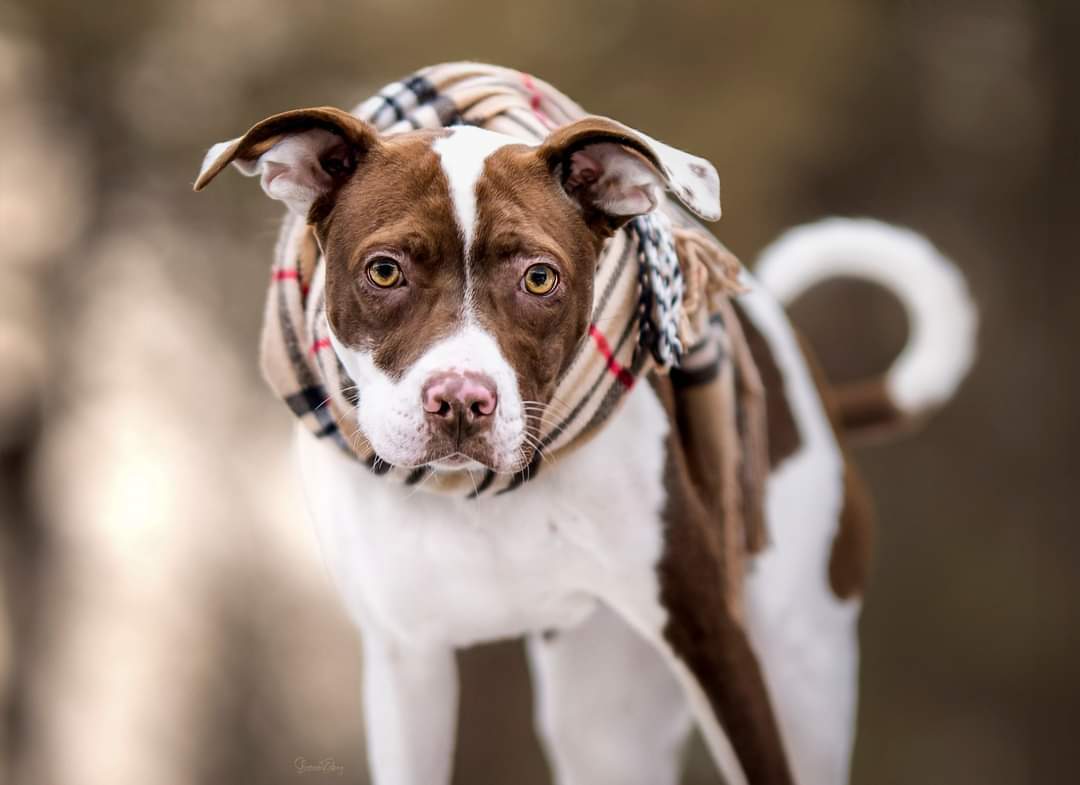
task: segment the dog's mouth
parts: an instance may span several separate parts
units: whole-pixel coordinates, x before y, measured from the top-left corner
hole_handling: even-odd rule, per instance
[[[500,475],[513,475],[526,470],[536,456],[540,441],[535,422],[520,417],[497,423],[497,428],[490,428],[481,433],[462,434],[442,429],[428,428],[409,438],[407,425],[399,429],[393,428],[394,422],[382,423],[384,427],[366,437],[378,457],[378,465],[416,472],[416,476],[422,476],[421,470],[442,474],[459,473],[494,473]]]
[[[499,474],[513,474],[523,470],[533,458],[534,452],[529,440],[525,438],[511,457],[509,453],[504,455],[484,440],[455,443],[437,443],[429,446],[425,457],[417,463],[437,472],[482,471],[492,471]]]
[[[436,471],[451,471],[492,470],[496,468],[488,461],[483,461],[461,452],[455,452],[430,461],[426,464]]]

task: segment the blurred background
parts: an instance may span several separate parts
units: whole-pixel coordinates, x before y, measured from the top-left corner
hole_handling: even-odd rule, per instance
[[[715,231],[746,262],[783,228],[827,214],[868,215],[914,227],[930,236],[968,275],[982,312],[980,363],[955,402],[916,437],[856,454],[876,495],[880,518],[875,573],[862,620],[863,669],[854,783],[1004,784],[1075,782],[1080,662],[1077,632],[1077,341],[1080,318],[1076,180],[1080,113],[1080,10],[1075,3],[1010,0],[809,0],[803,3],[498,1],[154,0],[0,0],[0,784],[25,785],[280,783],[296,780],[295,759],[333,759],[339,770],[303,776],[364,784],[358,640],[337,603],[300,504],[289,452],[290,415],[260,382],[255,347],[279,209],[243,177],[224,177],[197,197],[190,188],[205,148],[280,110],[323,103],[349,107],[383,84],[426,64],[466,57],[516,67],[547,79],[586,106],[713,160],[722,175],[725,215]],[[456,782],[480,785],[549,781],[532,730],[524,658],[516,644],[499,644],[463,654],[464,690]],[[837,379],[882,369],[906,338],[900,306],[872,287],[847,283],[825,286],[796,305],[793,314]],[[717,782],[698,743],[689,750],[686,784]]]

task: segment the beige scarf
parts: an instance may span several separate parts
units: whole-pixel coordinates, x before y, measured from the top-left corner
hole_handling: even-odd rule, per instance
[[[739,291],[739,262],[673,201],[652,214],[632,221],[607,242],[598,265],[590,332],[557,385],[554,398],[570,406],[562,418],[547,418],[538,436],[546,456],[561,456],[589,439],[614,415],[634,385],[652,373],[672,372],[672,383],[695,388],[689,413],[702,428],[694,458],[704,463],[701,476],[720,474],[722,490],[718,517],[739,523],[726,531],[742,545],[727,552],[755,551],[764,544],[760,497],[766,466],[764,407],[760,381],[728,298]],[[311,229],[302,219],[289,217],[278,243],[267,304],[262,344],[263,369],[268,383],[316,435],[331,439],[378,474],[406,484],[423,483],[423,490],[475,496],[508,492],[537,475],[544,459],[538,451],[530,466],[515,475],[448,473],[392,466],[379,459],[359,434],[354,412],[363,391],[357,391],[330,346],[323,290],[325,267]],[[384,88],[353,112],[384,134],[461,124],[479,126],[537,143],[555,128],[587,115],[582,108],[548,84],[518,71],[476,63],[454,63],[429,67]]]

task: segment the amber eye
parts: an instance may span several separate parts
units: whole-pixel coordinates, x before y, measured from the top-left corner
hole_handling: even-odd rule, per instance
[[[523,285],[529,293],[539,296],[547,295],[554,290],[558,282],[558,275],[552,267],[546,264],[534,264],[527,269],[523,278]]]
[[[389,257],[381,256],[372,260],[367,267],[367,276],[374,285],[380,288],[390,288],[399,284],[402,280],[402,274],[399,264]]]

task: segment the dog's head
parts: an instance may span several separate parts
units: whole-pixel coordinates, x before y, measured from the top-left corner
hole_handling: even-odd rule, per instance
[[[358,419],[361,430],[381,459],[395,465],[456,468],[476,462],[500,472],[515,472],[531,459],[535,434],[559,379],[587,332],[592,305],[594,272],[604,240],[629,219],[656,209],[667,187],[703,218],[719,218],[719,185],[713,166],[610,120],[590,116],[556,131],[534,147],[512,137],[468,126],[381,136],[369,125],[340,109],[318,108],[285,112],[258,123],[242,137],[211,147],[195,187],[199,190],[231,162],[247,174],[260,175],[263,190],[312,224],[326,260],[326,311],[334,349],[361,391]]]

